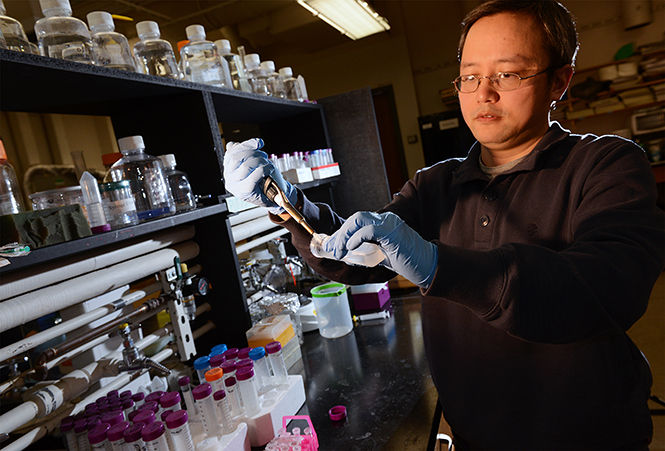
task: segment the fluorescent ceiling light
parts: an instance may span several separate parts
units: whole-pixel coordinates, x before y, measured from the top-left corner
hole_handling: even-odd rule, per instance
[[[390,29],[390,26],[387,20],[379,15],[363,0],[298,0],[298,3],[309,11],[315,16],[318,17],[348,37],[355,40]]]

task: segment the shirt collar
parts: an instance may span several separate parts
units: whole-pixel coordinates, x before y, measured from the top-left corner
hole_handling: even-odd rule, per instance
[[[512,174],[518,172],[535,170],[541,167],[546,160],[547,156],[553,152],[549,151],[558,143],[566,138],[570,135],[570,131],[565,129],[556,121],[552,121],[548,130],[530,153],[519,164],[500,175]],[[452,184],[461,184],[469,181],[478,180],[488,181],[490,177],[487,174],[483,173],[479,166],[480,150],[480,143],[476,141],[471,148],[467,156],[460,165],[454,172]]]

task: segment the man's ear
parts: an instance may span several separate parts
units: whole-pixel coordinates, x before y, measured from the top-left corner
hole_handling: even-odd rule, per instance
[[[574,73],[574,70],[572,66],[568,64],[559,68],[555,70],[552,77],[551,92],[551,101],[555,102],[561,99],[564,94],[568,88],[571,80]]]

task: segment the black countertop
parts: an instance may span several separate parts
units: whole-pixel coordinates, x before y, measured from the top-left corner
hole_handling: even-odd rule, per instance
[[[302,347],[306,403],[300,410],[299,415],[309,415],[319,438],[320,450],[374,450],[383,448],[413,411],[418,402],[432,386],[422,338],[420,299],[415,296],[392,300],[394,314],[390,319],[358,324],[348,335],[335,339],[322,338],[317,331],[306,333]],[[347,417],[345,421],[333,422],[328,418],[328,409],[341,404],[347,407]],[[429,432],[432,416],[421,419],[425,433]]]

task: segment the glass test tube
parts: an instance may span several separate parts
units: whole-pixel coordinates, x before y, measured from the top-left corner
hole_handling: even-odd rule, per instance
[[[142,431],[142,438],[145,444],[145,449],[148,451],[169,451],[169,447],[165,431],[166,430],[164,424],[160,422],[155,422],[144,427]]]
[[[74,429],[76,443],[76,447],[75,449],[84,451],[89,449],[89,444],[87,441],[87,434],[86,419],[80,419],[75,421],[73,431]]]
[[[259,410],[259,403],[258,394],[256,388],[253,368],[247,367],[243,367],[237,371],[237,377],[242,399],[244,411],[247,416],[255,415]]]
[[[194,451],[195,449],[188,422],[188,415],[186,410],[179,410],[170,413],[166,420],[166,423],[173,447],[174,450],[181,451]]]
[[[217,406],[218,420],[221,422],[223,431],[224,434],[228,434],[235,429],[232,419],[231,411],[231,407],[229,403],[229,400],[226,396],[225,390],[218,390],[213,394],[213,398],[215,401]]]
[[[61,433],[63,437],[64,444],[69,451],[77,451],[76,438],[74,431],[74,417],[68,416],[61,421],[60,428]]]
[[[212,386],[208,383],[203,383],[192,390],[192,393],[197,405],[206,435],[209,437],[216,437],[222,434],[222,432],[216,415],[214,401],[212,397]]]
[[[288,373],[283,359],[281,343],[278,341],[267,344],[265,348],[266,349],[272,370],[274,380],[278,384],[286,384],[288,380]]]

